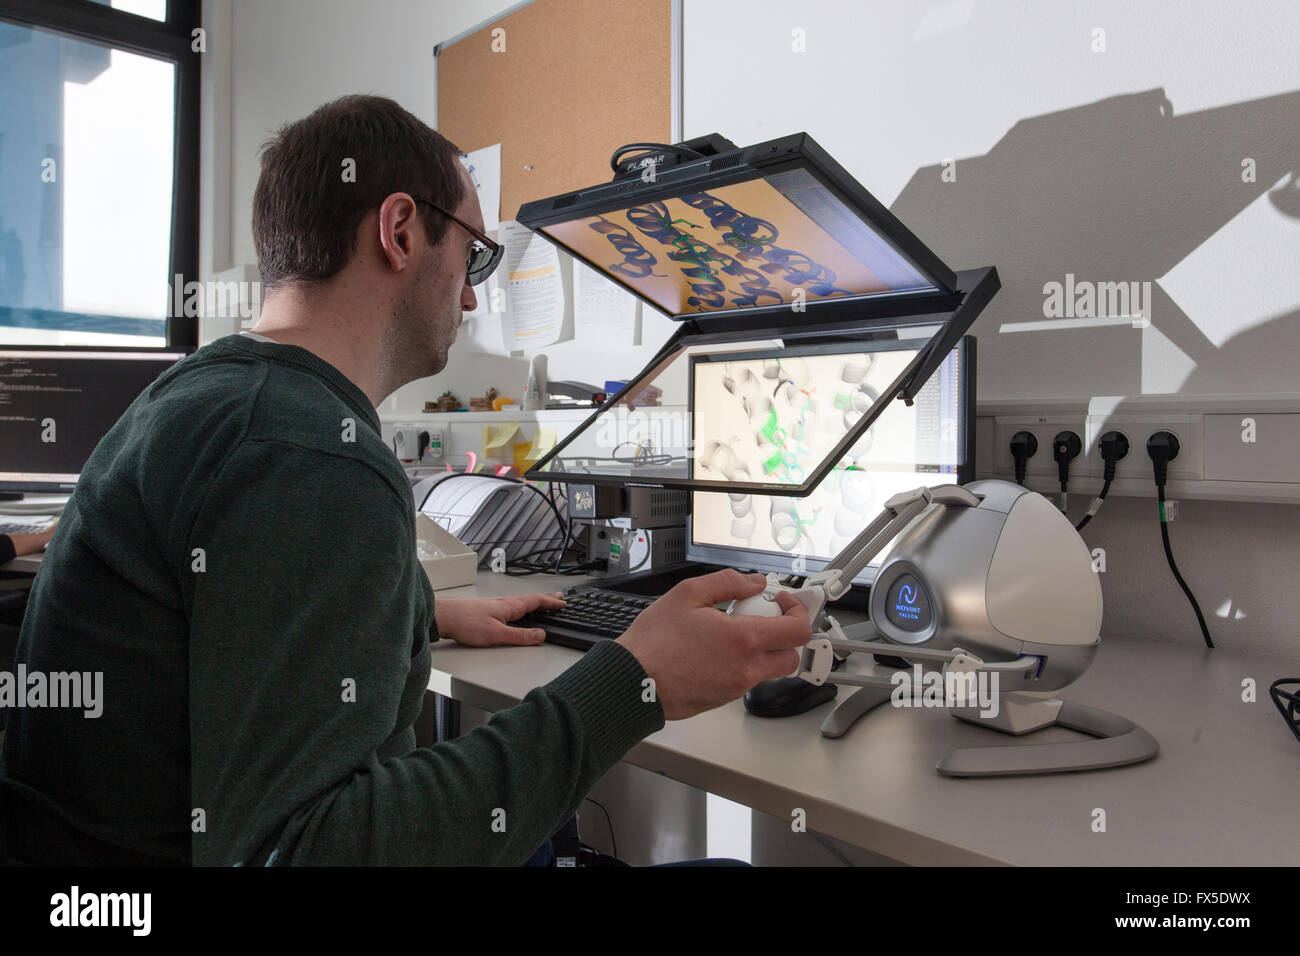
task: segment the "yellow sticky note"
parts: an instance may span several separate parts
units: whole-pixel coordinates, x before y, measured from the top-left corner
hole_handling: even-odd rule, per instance
[[[509,422],[496,425],[483,425],[483,453],[485,457],[504,457],[509,443],[518,434],[518,422]]]
[[[526,470],[534,464],[535,458],[531,457],[532,442],[523,442],[513,444],[513,465],[521,478]]]
[[[535,460],[540,459],[556,445],[556,433],[554,429],[538,427],[536,435],[531,445],[530,456]]]

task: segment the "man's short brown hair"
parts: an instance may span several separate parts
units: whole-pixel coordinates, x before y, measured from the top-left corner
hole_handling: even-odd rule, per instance
[[[457,147],[391,99],[366,95],[349,95],[325,104],[305,118],[284,126],[263,146],[260,175],[253,198],[252,228],[261,280],[268,289],[287,283],[322,281],[339,272],[352,256],[362,219],[394,192],[406,192],[453,210],[464,200],[465,186]],[[419,207],[430,243],[441,241],[450,220],[421,203]]]

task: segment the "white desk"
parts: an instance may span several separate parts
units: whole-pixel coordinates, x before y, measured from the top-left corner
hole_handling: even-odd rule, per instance
[[[44,552],[36,553],[17,557],[8,562],[0,565],[0,571],[24,572],[34,575],[40,567]]]
[[[1006,745],[1014,739],[969,725],[936,711],[879,708],[838,740],[824,739],[817,730],[831,703],[792,719],[763,719],[747,714],[739,701],[685,721],[673,722],[632,749],[625,761],[787,820],[795,808],[805,809],[809,828],[909,864],[1142,865],[1295,865],[1300,863],[1300,748],[1268,698],[1267,687],[1275,678],[1300,674],[1300,661],[1136,640],[1111,639],[1104,642],[1090,671],[1062,696],[1127,716],[1156,736],[1162,749],[1156,759],[1134,767],[1044,777],[951,779],[936,774],[935,763],[956,746]],[[443,641],[435,646],[429,689],[493,713],[517,704],[529,690],[554,678],[579,658],[580,652],[557,646],[474,649]],[[438,592],[448,597],[495,596],[561,589],[584,579],[541,575],[519,578],[482,572],[475,586]],[[1076,739],[1075,733],[1053,727],[1021,742]],[[1241,681],[1249,676],[1257,682],[1257,703],[1241,703]],[[1106,833],[1092,832],[1094,807],[1106,811]]]

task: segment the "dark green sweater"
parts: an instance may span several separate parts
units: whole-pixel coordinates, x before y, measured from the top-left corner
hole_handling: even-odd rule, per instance
[[[430,636],[436,640],[433,593],[415,554],[413,501],[407,478],[380,436],[380,421],[363,393],[337,370],[304,349],[232,336],[211,343],[167,372],[138,399],[93,452],[48,549],[19,638],[17,661],[31,672],[103,672],[102,717],[88,718],[81,709],[11,708],[0,776],[74,836],[87,836],[86,860],[111,857],[115,848],[165,861],[201,864],[521,864],[573,813],[589,789],[632,745],[664,725],[662,706],[642,701],[643,668],[623,646],[605,641],[550,684],[455,741],[418,749],[414,733],[431,669]]]

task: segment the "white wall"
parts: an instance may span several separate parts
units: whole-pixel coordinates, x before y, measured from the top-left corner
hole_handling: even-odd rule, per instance
[[[993,0],[807,0],[687,0],[685,8],[685,135],[718,131],[740,144],[807,130],[955,269],[996,264],[1004,287],[973,330],[980,338],[980,398],[1112,396],[1173,392],[1296,392],[1294,359],[1300,323],[1300,188],[1266,192],[1296,172],[1300,157],[1300,63],[1294,55],[1300,5],[1281,1],[1191,0],[1180,2]],[[1152,326],[997,334],[1001,324],[1043,318],[1043,285],[1069,273],[1093,281],[1153,281]],[[1241,182],[1241,160],[1257,162],[1257,183]],[[1091,53],[1093,28],[1105,29],[1106,53]],[[956,182],[941,181],[942,162],[956,158]],[[806,31],[806,53],[792,51],[792,30]]]
[[[979,338],[978,389],[981,400],[1209,393],[1300,392],[1300,269],[1300,189],[1294,188],[1300,153],[1300,63],[1294,55],[1300,4],[1231,0],[1042,2],[1038,0],[804,0],[685,0],[684,135],[719,132],[741,145],[806,130],[954,268],[997,265],[1004,287],[972,330]],[[1294,624],[1299,617],[1300,507],[1188,500],[1170,529],[1181,570],[1197,594],[1219,645],[1300,657]],[[1190,643],[1201,641],[1194,618],[1166,567],[1151,501],[1112,498],[1083,535],[1109,556],[1103,581],[1107,632]],[[1068,273],[1095,281],[1152,281],[1151,326],[999,333],[1002,324],[1043,318],[1043,285]],[[1258,182],[1242,183],[1242,158],[1256,160]],[[1105,29],[1106,53],[1092,53],[1093,29]],[[941,181],[942,163],[956,158],[956,181]],[[805,30],[806,53],[792,50],[792,30]],[[1075,487],[1074,502],[1084,505],[1094,489]]]
[[[684,0],[684,134],[719,132],[741,145],[805,129],[955,268],[997,265],[1004,287],[978,323],[980,400],[1186,393],[1296,392],[1300,329],[1300,189],[1293,187],[1300,155],[1300,62],[1294,57],[1300,3],[1229,0],[1042,2],[1003,0]],[[231,168],[228,202],[230,265],[253,261],[249,216],[258,147],[276,127],[345,92],[371,91],[393,97],[429,121],[435,100],[431,46],[508,8],[509,2],[400,0],[209,0],[210,17],[230,6],[229,147]],[[1300,597],[1290,578],[1300,559],[1300,513],[1295,506],[1189,502],[1171,529],[1183,573],[1197,590],[1221,644],[1300,656],[1293,633]],[[1195,623],[1162,563],[1149,503],[1115,499],[1084,534],[1108,550],[1106,629],[1194,644]],[[1043,318],[1043,285],[1068,273],[1094,281],[1152,281],[1152,326],[999,333],[1002,324]],[[467,354],[457,345],[446,373],[403,390],[381,411],[407,415],[449,386],[461,396],[523,383],[527,365],[521,359]],[[631,374],[670,331],[666,325],[646,329],[646,346],[593,356],[568,344],[550,350],[551,377],[603,378]],[[1241,160],[1254,159],[1258,182],[1242,183]],[[942,162],[956,158],[956,182],[941,181]],[[1106,52],[1091,52],[1095,28],[1105,29]],[[791,50],[794,29],[806,31],[806,53]],[[220,158],[220,137],[204,149]]]

